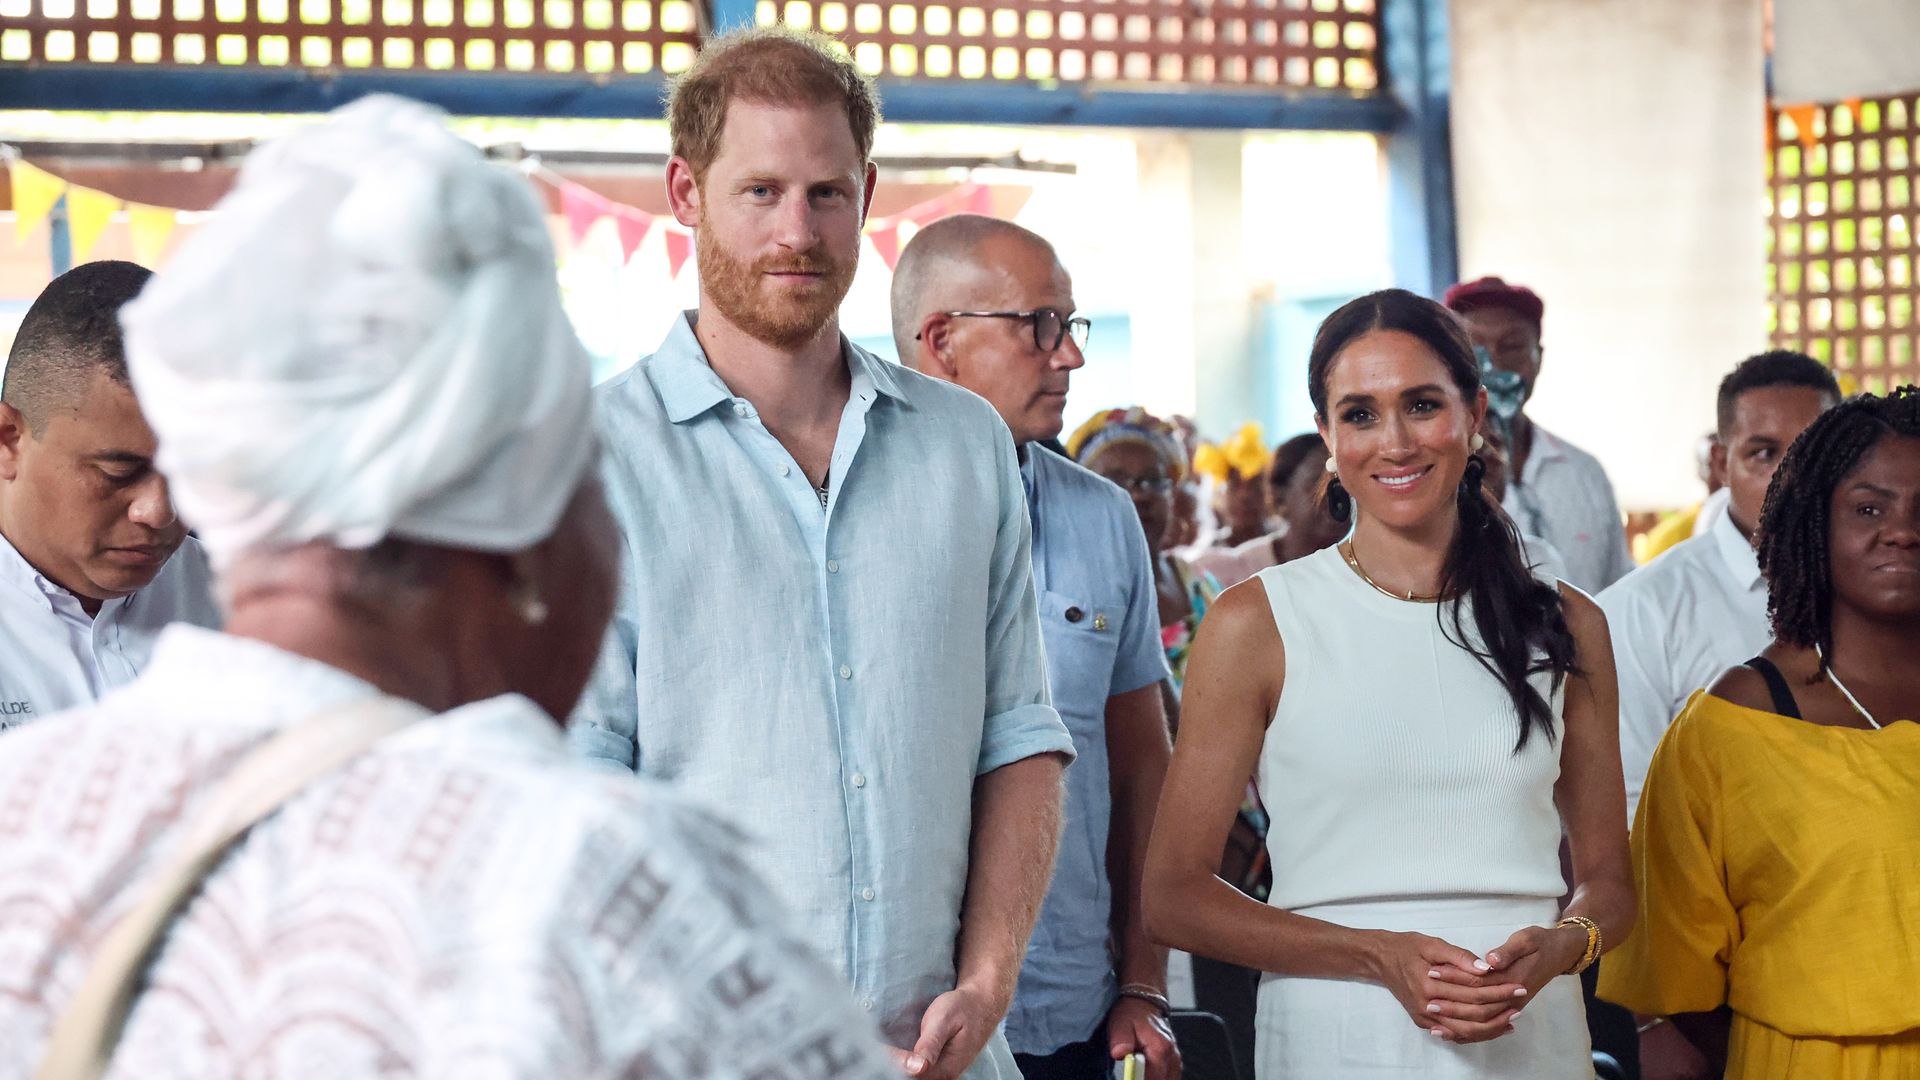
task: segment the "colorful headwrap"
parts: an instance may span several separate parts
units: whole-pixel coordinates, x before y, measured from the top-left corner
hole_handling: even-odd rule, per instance
[[[1513,312],[1530,322],[1537,330],[1542,324],[1544,305],[1540,297],[1531,290],[1523,286],[1509,284],[1497,276],[1487,276],[1468,282],[1456,284],[1445,291],[1443,302],[1445,307],[1459,314],[1486,308],[1502,308]]]
[[[1070,456],[1083,465],[1089,465],[1102,449],[1125,443],[1132,443],[1148,447],[1165,462],[1170,477],[1177,481],[1186,474],[1185,456],[1177,432],[1171,425],[1139,407],[1111,409],[1096,413],[1074,431],[1065,444]]]
[[[1261,425],[1255,422],[1247,422],[1221,445],[1204,444],[1196,451],[1194,462],[1195,471],[1224,483],[1234,474],[1245,480],[1264,475],[1270,462],[1270,453],[1265,444]]]

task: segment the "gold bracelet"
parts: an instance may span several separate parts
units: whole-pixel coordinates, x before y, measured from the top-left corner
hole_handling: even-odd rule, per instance
[[[1597,961],[1603,949],[1602,935],[1598,926],[1593,920],[1584,916],[1575,915],[1564,917],[1556,924],[1556,928],[1575,926],[1583,928],[1588,936],[1585,950],[1579,961],[1564,973],[1577,975],[1585,971]]]

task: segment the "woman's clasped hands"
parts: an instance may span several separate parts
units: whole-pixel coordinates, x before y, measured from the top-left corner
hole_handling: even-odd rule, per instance
[[[1572,942],[1566,931],[1535,926],[1522,928],[1483,958],[1441,939],[1417,933],[1386,933],[1378,956],[1378,980],[1392,993],[1416,1025],[1438,1038],[1464,1044],[1491,1040],[1513,1032],[1513,1018],[1555,977],[1565,972],[1580,955],[1565,955]]]

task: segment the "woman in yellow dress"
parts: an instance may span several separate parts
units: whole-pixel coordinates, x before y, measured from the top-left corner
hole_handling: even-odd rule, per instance
[[[1920,722],[1920,472],[1920,389],[1908,386],[1887,397],[1858,396],[1817,419],[1788,451],[1772,483],[1760,522],[1759,559],[1770,590],[1774,644],[1691,699],[1656,751],[1631,837],[1642,920],[1602,968],[1600,995],[1642,1013],[1667,1017],[1732,1080],[1920,1080]]]

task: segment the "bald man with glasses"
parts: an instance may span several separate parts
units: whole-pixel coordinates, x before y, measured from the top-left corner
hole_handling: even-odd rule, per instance
[[[1052,701],[1072,735],[1077,759],[1068,771],[1064,831],[1053,879],[1025,959],[1007,1024],[1008,1039],[1025,1080],[1101,1080],[1117,1058],[1143,1053],[1151,1080],[1178,1078],[1181,1064],[1167,1021],[1166,952],[1148,940],[1140,912],[1140,869],[1170,750],[1160,687],[1169,674],[1160,641],[1156,594],[1147,547],[1130,500],[1118,487],[1041,445],[1060,434],[1071,373],[1084,365],[1091,322],[1076,314],[1070,278],[1047,241],[1024,228],[996,219],[962,214],[937,221],[916,235],[900,257],[892,294],[895,337],[903,363],[984,396],[1005,420],[1017,445],[1033,528],[1033,565]]]

